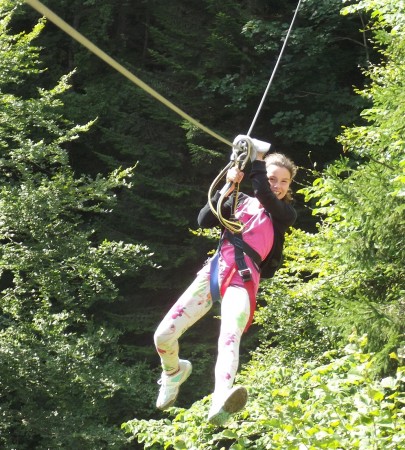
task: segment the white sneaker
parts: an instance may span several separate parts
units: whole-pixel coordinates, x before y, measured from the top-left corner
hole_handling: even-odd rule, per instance
[[[192,371],[192,365],[189,361],[179,359],[179,371],[172,375],[168,375],[163,372],[161,378],[157,383],[161,385],[159,393],[156,404],[156,408],[163,410],[168,408],[174,404],[178,395],[180,386],[190,375]]]
[[[225,396],[221,401],[217,396],[213,396],[212,405],[209,412],[208,417],[209,422],[215,425],[223,425],[227,421],[231,414],[233,414],[241,410],[246,404],[248,395],[245,387],[241,386],[235,386],[227,392]]]

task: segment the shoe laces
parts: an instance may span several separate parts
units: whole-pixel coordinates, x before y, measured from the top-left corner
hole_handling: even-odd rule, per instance
[[[171,376],[164,373],[160,376],[162,377],[156,382],[160,385],[164,387],[165,387],[176,382],[172,382],[171,377]]]

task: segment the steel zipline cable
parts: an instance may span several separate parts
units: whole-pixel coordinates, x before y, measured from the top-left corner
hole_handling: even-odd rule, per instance
[[[260,113],[274,78],[284,52],[296,18],[301,4],[302,0],[299,0],[282,47],[256,113],[246,136],[238,136],[234,141],[233,146],[233,150],[230,162],[213,181],[208,192],[208,201],[211,210],[217,217],[222,225],[233,233],[240,233],[244,230],[242,224],[233,217],[229,220],[224,218],[221,212],[223,203],[227,197],[227,193],[231,187],[232,183],[228,182],[220,192],[220,197],[215,208],[212,202],[212,196],[215,189],[230,168],[236,165],[238,168],[243,169],[247,162],[250,158],[255,145],[250,136]],[[237,203],[237,199],[239,190],[239,184],[235,184],[236,193],[234,197],[233,211],[235,211]]]
[[[284,42],[277,60],[264,93],[261,101],[258,108],[251,125],[247,133],[247,136],[250,136],[260,113],[263,105],[267,96],[272,83],[279,65],[285,49],[293,27],[296,18],[301,4],[302,0],[299,0],[297,6],[287,33]]]

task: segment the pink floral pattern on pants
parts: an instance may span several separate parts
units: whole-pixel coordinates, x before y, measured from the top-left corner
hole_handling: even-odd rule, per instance
[[[210,294],[209,273],[200,272],[194,281],[168,312],[156,330],[154,337],[155,344],[160,357],[163,370],[170,373],[178,369],[179,355],[179,339],[183,333],[210,310],[212,306],[212,299]],[[221,328],[218,343],[218,355],[215,367],[215,390],[223,391],[231,388],[239,365],[239,348],[241,337],[249,317],[250,310],[249,297],[247,292],[243,287],[229,286],[221,303]]]

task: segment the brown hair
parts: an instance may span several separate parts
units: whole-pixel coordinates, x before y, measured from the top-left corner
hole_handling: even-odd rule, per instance
[[[266,168],[271,165],[275,165],[279,167],[285,168],[290,172],[291,178],[291,182],[296,175],[298,169],[296,165],[295,165],[293,161],[283,154],[279,153],[270,153],[264,159],[266,163]],[[290,187],[287,193],[283,200],[289,203],[292,201],[292,191]]]

